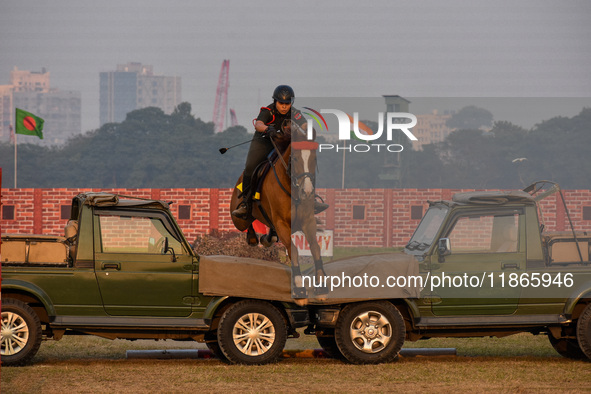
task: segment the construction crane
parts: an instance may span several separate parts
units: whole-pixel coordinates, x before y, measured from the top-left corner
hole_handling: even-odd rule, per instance
[[[236,113],[234,109],[230,109],[229,112],[230,110],[231,123],[231,127],[237,126],[238,124]]]
[[[227,110],[227,104],[229,81],[229,61],[227,59],[223,61],[220,73],[217,87],[216,96],[214,107],[214,112],[213,116],[214,128],[215,134],[223,131],[225,119],[225,115]]]

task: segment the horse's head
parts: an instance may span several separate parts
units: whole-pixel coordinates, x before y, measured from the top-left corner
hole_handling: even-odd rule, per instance
[[[283,121],[283,122],[274,139],[274,141],[278,148],[280,152],[285,152],[291,141],[292,135],[291,119],[287,119]]]
[[[292,198],[296,197],[299,201],[314,200],[315,196],[315,173],[317,161],[317,154],[318,143],[314,141],[303,140],[301,141],[291,141],[291,168],[292,190]],[[294,191],[298,194],[294,197]]]

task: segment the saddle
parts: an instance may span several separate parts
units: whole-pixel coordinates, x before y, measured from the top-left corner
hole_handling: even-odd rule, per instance
[[[252,177],[251,184],[251,188],[254,187],[252,195],[252,200],[260,200],[261,196],[263,182],[266,176],[270,171],[272,166],[277,160],[279,156],[274,148],[269,154],[266,161],[259,164],[255,170]],[[244,194],[243,185],[241,182],[236,188],[241,192],[240,198]]]

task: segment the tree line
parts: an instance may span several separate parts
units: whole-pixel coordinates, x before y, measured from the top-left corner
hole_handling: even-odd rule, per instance
[[[64,146],[50,147],[18,143],[18,186],[26,188],[52,188],[56,187],[85,188],[173,188],[232,187],[243,169],[248,144],[237,147],[221,156],[219,149],[250,140],[253,136],[243,126],[235,126],[215,135],[213,123],[205,122],[191,114],[191,104],[182,102],[169,116],[159,108],[151,107],[130,112],[124,122],[104,124],[101,128],[71,138]],[[488,132],[478,128],[459,128],[440,143],[425,145],[421,151],[413,151],[407,142],[403,141],[404,150],[399,153],[384,152],[345,153],[345,188],[397,187],[416,188],[519,188],[535,180],[545,179],[559,182],[563,188],[591,188],[591,125],[591,109],[586,108],[573,118],[555,117],[540,123],[528,130],[505,121],[495,121]],[[317,187],[340,188],[342,184],[343,152],[332,150],[318,153]],[[0,165],[3,169],[2,187],[13,187],[13,145],[3,142],[0,146]],[[455,119],[460,124],[474,125]],[[493,122],[485,115],[486,122]]]

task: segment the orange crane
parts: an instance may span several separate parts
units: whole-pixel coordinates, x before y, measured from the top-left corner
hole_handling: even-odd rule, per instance
[[[238,125],[237,117],[234,109],[230,109],[231,125],[233,127]]]

